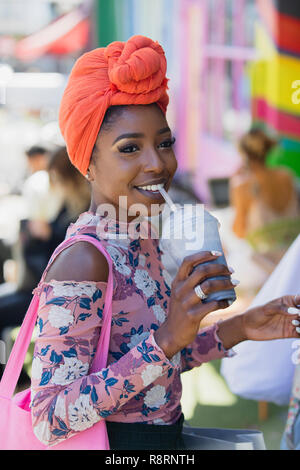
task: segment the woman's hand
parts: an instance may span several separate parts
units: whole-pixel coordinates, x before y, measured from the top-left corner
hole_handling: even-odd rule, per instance
[[[299,338],[299,334],[296,330],[300,325],[299,317],[300,313],[300,309],[296,307],[300,305],[300,296],[284,296],[268,303],[262,306],[251,309],[242,315],[242,326],[246,339],[258,341],[285,338]]]
[[[206,315],[216,310],[223,309],[228,307],[228,301],[214,301],[206,303],[202,303],[201,299],[195,293],[194,288],[200,284],[203,292],[207,295],[217,291],[233,289],[234,285],[231,280],[231,272],[228,267],[220,264],[213,263],[202,265],[215,260],[220,256],[210,252],[201,252],[192,255],[185,258],[179,269],[177,274],[172,283],[172,288],[168,315],[167,319],[155,333],[154,337],[159,347],[164,351],[165,355],[169,358],[193,342],[199,331],[199,327],[200,323]],[[219,276],[226,276],[226,279],[211,280],[210,278]],[[197,266],[193,273],[192,271],[195,266]]]
[[[300,328],[300,309],[296,307],[300,304],[300,296],[284,296],[263,305],[250,309],[244,313],[233,317],[219,323],[218,335],[222,341],[223,345],[226,349],[230,349],[241,341],[248,340],[258,341],[289,338],[299,338]],[[299,328],[297,332],[296,328]]]

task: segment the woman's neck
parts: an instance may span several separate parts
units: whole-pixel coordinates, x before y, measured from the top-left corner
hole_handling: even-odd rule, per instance
[[[113,211],[112,211],[114,215],[110,214],[108,214],[108,218],[112,220],[116,220],[118,222],[120,221],[129,223],[136,219],[139,216],[128,216],[128,212],[119,207],[119,206],[115,207],[115,206],[111,204],[114,209]],[[92,197],[90,206],[88,210],[88,211],[93,213],[95,214],[99,214],[99,210],[98,209],[101,204],[102,203],[97,204],[93,198],[94,197]]]
[[[250,171],[251,171],[257,174],[265,173],[268,170],[266,166],[259,163],[251,162],[250,161],[249,166]]]

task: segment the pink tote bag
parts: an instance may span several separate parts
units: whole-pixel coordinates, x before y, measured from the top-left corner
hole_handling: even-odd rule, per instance
[[[109,444],[105,420],[101,420],[90,428],[56,445],[50,447],[42,444],[36,437],[33,432],[30,406],[30,388],[13,396],[31,339],[37,317],[39,301],[38,295],[34,294],[5,368],[0,385],[0,450],[109,450]],[[111,325],[113,281],[112,276],[112,260],[99,241],[89,236],[77,235],[63,241],[55,251],[55,256],[51,258],[43,274],[43,279],[50,265],[60,251],[78,241],[86,241],[91,243],[103,253],[107,260],[109,267],[109,274],[103,316],[103,324],[94,360],[89,373],[96,372],[106,367],[109,346]]]

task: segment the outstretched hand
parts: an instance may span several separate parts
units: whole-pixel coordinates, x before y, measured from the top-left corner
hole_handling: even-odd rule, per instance
[[[300,296],[283,296],[264,305],[250,309],[241,315],[243,334],[244,332],[245,339],[250,340],[259,341],[286,338],[300,338]]]

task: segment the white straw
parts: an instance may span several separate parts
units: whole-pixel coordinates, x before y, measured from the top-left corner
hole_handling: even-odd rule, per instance
[[[166,202],[169,206],[170,208],[173,212],[177,212],[178,209],[177,208],[168,194],[165,190],[164,188],[159,189],[159,190],[161,194],[164,198]]]

